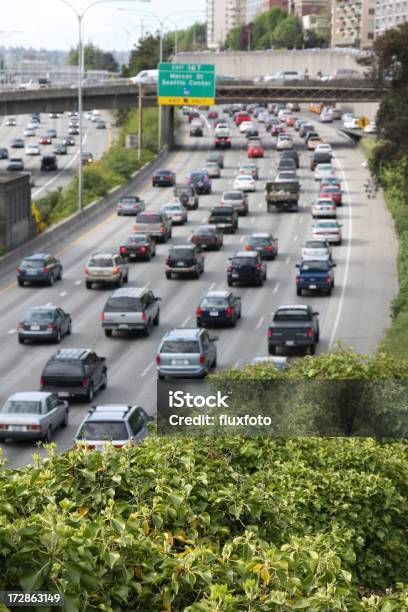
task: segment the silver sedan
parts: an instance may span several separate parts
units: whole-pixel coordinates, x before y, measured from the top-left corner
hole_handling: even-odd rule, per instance
[[[161,212],[164,212],[171,220],[172,224],[183,224],[187,222],[188,218],[187,210],[181,203],[177,202],[171,202],[166,204],[161,207]]]
[[[10,439],[15,440],[43,440],[47,442],[51,441],[53,431],[59,426],[64,427],[68,426],[69,407],[68,402],[61,399],[55,394],[46,392],[23,392],[11,395],[0,410],[0,440]]]

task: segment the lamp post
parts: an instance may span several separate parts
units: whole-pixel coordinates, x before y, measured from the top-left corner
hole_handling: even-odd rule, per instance
[[[150,2],[150,0],[95,0],[83,9],[81,11],[77,10],[70,0],[60,0],[72,10],[77,18],[78,26],[78,104],[79,126],[79,154],[78,177],[78,210],[82,211],[84,207],[83,198],[83,168],[82,164],[83,150],[83,137],[82,98],[82,92],[84,65],[84,55],[82,29],[84,17],[88,10],[96,5],[104,3],[123,2]]]

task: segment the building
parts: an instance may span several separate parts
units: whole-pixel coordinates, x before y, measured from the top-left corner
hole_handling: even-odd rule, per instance
[[[246,19],[246,4],[245,0],[207,0],[206,9],[207,37],[207,45],[209,49],[219,49],[223,47],[229,32],[232,28],[241,23],[245,23]]]
[[[9,174],[5,175],[0,175],[0,244],[3,250],[8,251],[21,245],[33,238],[36,234],[36,230],[35,221],[31,209],[31,192],[29,176],[27,174],[20,173],[13,175]]]
[[[333,0],[332,7],[332,47],[351,47],[363,49],[371,48],[374,39],[375,19],[375,0]]]
[[[330,0],[289,0],[288,5],[288,12],[297,16],[300,17],[313,14],[314,15],[320,14],[324,12],[329,12],[330,4]]]
[[[376,0],[375,13],[375,37],[381,34],[386,30],[395,27],[404,22],[408,22],[408,0]]]

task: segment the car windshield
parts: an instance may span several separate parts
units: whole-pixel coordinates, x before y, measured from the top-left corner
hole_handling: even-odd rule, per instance
[[[233,209],[229,207],[218,207],[220,208],[215,208],[211,211],[211,215],[214,216],[229,216],[233,215],[234,209]]]
[[[239,175],[236,179],[238,182],[253,181],[253,177],[250,175]]]
[[[195,172],[190,174],[190,178],[193,180],[202,180],[206,178],[206,174],[205,174],[201,172]]]
[[[320,260],[322,261],[312,261],[305,263],[304,262],[301,266],[301,271],[321,271],[323,272],[328,270],[329,266],[325,260]]]
[[[332,172],[333,171],[333,167],[329,164],[318,164],[317,169],[319,171],[328,171]]]
[[[160,223],[162,219],[161,218],[160,214],[150,213],[146,213],[142,214],[139,214],[136,219],[137,223],[147,223],[145,224],[154,223]]]
[[[194,231],[195,235],[205,235],[212,234],[216,233],[214,228],[212,227],[201,227],[203,228],[198,228],[195,232]]]
[[[293,309],[287,308],[289,309],[281,309],[275,313],[274,318],[275,321],[310,321],[310,316],[306,310],[298,309]]]
[[[201,301],[200,306],[203,308],[227,308],[229,305],[228,300],[227,298],[217,297],[213,297],[209,298],[205,298]]]
[[[110,268],[114,266],[114,263],[111,257],[96,257],[95,258],[91,258],[88,264],[88,266],[93,267],[105,267]]]
[[[182,208],[180,204],[167,204],[162,207],[164,211],[178,211],[178,212],[182,210]]]
[[[338,188],[329,186],[331,187],[324,187],[322,190],[323,192],[328,193],[335,193],[339,192]]]
[[[149,241],[148,236],[141,234],[142,235],[137,235],[129,236],[124,242],[125,245],[130,245],[144,243]]]
[[[3,406],[1,410],[2,413],[13,414],[33,414],[37,415],[41,414],[41,402],[35,401],[20,400],[20,401],[15,400],[11,400],[6,402]]]
[[[173,341],[165,341],[160,349],[160,353],[167,353],[176,354],[174,353],[195,354],[200,353],[199,343],[197,341],[181,340],[177,340]]]
[[[170,172],[166,170],[157,170],[155,174],[159,176],[166,176],[170,174]]]
[[[122,203],[129,204],[127,203],[131,204],[135,203],[140,202],[140,198],[136,196],[125,196],[120,199],[120,202]]]
[[[336,222],[324,221],[322,221],[317,224],[318,229],[319,228],[326,228],[337,229],[338,226]]]
[[[176,249],[171,249],[169,255],[172,258],[191,258],[194,254],[194,253],[193,249],[187,248],[178,248]]]
[[[317,241],[309,240],[311,241],[307,241],[305,245],[305,248],[314,249],[327,249],[327,245],[323,242],[321,241]]]
[[[234,200],[234,201],[238,200],[242,200],[243,196],[242,192],[237,192],[239,191],[235,192],[227,192],[223,194],[223,200]]]
[[[82,427],[78,435],[78,439],[85,440],[101,441],[122,440],[128,439],[128,434],[126,426],[124,422],[111,421],[97,422],[87,421]]]
[[[54,320],[55,312],[54,310],[50,310],[30,309],[23,320],[28,323],[35,322],[46,322]]]
[[[241,256],[239,257],[233,257],[232,259],[232,263],[233,265],[250,264],[252,265],[257,263],[256,259],[253,257],[247,257]]]
[[[248,243],[250,245],[259,245],[268,244],[270,241],[271,240],[267,237],[251,237]]]
[[[23,260],[22,265],[23,267],[28,268],[43,268],[45,264],[44,265],[44,261],[40,259],[36,260],[32,259],[26,259],[28,260]]]
[[[104,312],[142,312],[142,306],[140,300],[136,298],[122,296],[120,297],[113,297],[109,298],[104,307]]]

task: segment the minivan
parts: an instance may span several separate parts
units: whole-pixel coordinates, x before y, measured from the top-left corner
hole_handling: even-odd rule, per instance
[[[210,370],[217,366],[217,351],[215,343],[219,337],[210,337],[207,330],[199,328],[178,328],[167,332],[163,338],[156,357],[157,371],[159,379],[170,378],[204,378]]]

